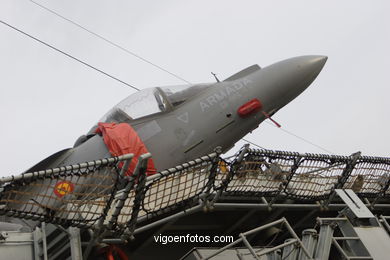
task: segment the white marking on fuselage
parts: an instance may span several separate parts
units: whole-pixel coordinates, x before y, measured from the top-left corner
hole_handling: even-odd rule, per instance
[[[243,88],[248,86],[252,81],[248,79],[243,79],[243,80],[236,82],[231,85],[227,85],[226,87],[222,88],[218,91],[207,97],[199,103],[200,105],[201,111],[204,112],[216,104],[223,102],[224,103],[222,107],[227,107],[227,103],[226,99],[229,97],[234,96],[241,96],[240,92],[239,91]]]
[[[189,121],[189,116],[188,112],[186,112],[183,114],[178,116],[177,119],[185,123],[188,123]]]

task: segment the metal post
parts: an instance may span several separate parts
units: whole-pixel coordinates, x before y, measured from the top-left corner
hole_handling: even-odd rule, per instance
[[[41,259],[42,249],[39,244],[40,244],[40,240],[42,239],[42,233],[39,227],[36,227],[33,233],[34,245],[34,259]]]
[[[291,244],[283,248],[282,259],[285,260],[296,260],[297,258],[298,253],[298,249],[296,248],[296,244],[294,243]],[[292,241],[297,242],[297,240],[292,238],[285,240],[285,243],[292,242]]]
[[[284,222],[284,224],[289,231],[292,236],[296,239],[301,249],[304,253],[309,259],[313,259],[312,258],[310,255],[310,254],[297,235],[288,222],[285,218],[283,218]]]
[[[317,244],[315,258],[317,260],[328,260],[332,243],[332,240],[334,229],[331,225],[325,222],[322,222],[321,224],[318,242]]]
[[[47,248],[46,231],[46,223],[44,222],[41,223],[42,236],[43,252],[44,260],[47,260],[48,259],[47,252]]]
[[[46,237],[46,236],[43,231],[42,231],[44,227],[41,228],[37,227],[36,227],[33,233],[34,247],[34,259],[39,259],[48,260],[47,256]],[[40,245],[42,242],[42,246]]]
[[[127,240],[127,238],[134,239],[133,233],[137,222],[138,216],[140,210],[141,204],[144,199],[145,192],[146,174],[148,160],[152,157],[150,153],[147,153],[142,155],[138,158],[138,162],[136,168],[136,176],[133,177],[138,178],[138,183],[135,191],[134,202],[133,206],[130,220],[126,224],[126,228],[120,239]],[[128,190],[127,195],[129,193]]]
[[[314,229],[304,229],[302,233],[302,242],[308,251],[310,255],[310,257],[313,257],[314,255],[315,248],[317,244],[318,235],[316,230]],[[302,260],[306,260],[309,259],[301,250],[298,259]]]
[[[122,191],[120,198],[119,197],[114,211],[111,216],[111,219],[109,220],[107,228],[111,230],[113,226],[117,221],[118,217],[122,209],[130,191],[134,186],[136,176],[137,177],[138,173],[137,169],[136,169],[133,174],[128,181],[125,187]],[[131,162],[131,159],[126,161],[122,169],[121,168],[120,177],[124,177]]]
[[[105,213],[101,216],[96,225],[96,230],[93,234],[91,238],[89,243],[84,252],[84,258],[87,259],[92,249],[92,248],[100,238],[99,238],[102,233],[107,229],[103,228],[104,220],[106,219],[106,215],[105,215],[111,206],[112,205],[106,205],[104,212]],[[130,164],[134,154],[130,154],[128,158],[125,162],[121,170],[120,175],[117,180],[126,173],[127,170]],[[117,214],[118,216],[123,206],[123,202],[121,207],[117,206],[113,215],[112,218],[116,220]],[[108,225],[109,228],[112,228],[112,224],[111,219]]]
[[[81,244],[80,231],[79,229],[74,227],[71,227],[67,230],[69,231],[69,235],[71,252],[71,259],[74,260],[82,260],[82,251]]]

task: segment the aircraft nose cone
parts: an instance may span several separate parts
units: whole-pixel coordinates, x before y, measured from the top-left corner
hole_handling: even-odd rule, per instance
[[[264,103],[269,105],[269,110],[278,109],[284,106],[303,92],[315,79],[321,71],[327,60],[327,56],[315,55],[311,55],[307,56],[302,56],[289,59],[276,63],[262,70],[270,76],[269,78],[271,83],[267,89],[266,94],[264,97]]]
[[[290,72],[295,74],[295,84],[296,88],[303,90],[307,88],[314,80],[318,75],[324,66],[327,60],[327,56],[314,55],[310,56],[304,56],[291,59],[287,66],[290,66]]]
[[[281,91],[285,92],[285,96],[289,98],[288,102],[295,98],[305,90],[315,79],[321,71],[325,64],[327,60],[327,56],[313,55],[308,56],[302,56],[294,58],[287,60],[281,64],[285,72],[284,77],[284,82],[281,87]]]

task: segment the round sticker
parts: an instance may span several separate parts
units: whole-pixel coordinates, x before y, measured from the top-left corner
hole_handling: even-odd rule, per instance
[[[61,198],[69,193],[73,192],[74,188],[74,184],[68,181],[61,181],[57,183],[54,188],[54,194],[57,196]]]

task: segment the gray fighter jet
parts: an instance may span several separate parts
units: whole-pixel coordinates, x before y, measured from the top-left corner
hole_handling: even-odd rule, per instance
[[[325,56],[302,56],[281,61],[264,68],[254,65],[239,72],[221,82],[180,86],[159,87],[144,89],[127,97],[107,113],[99,122],[128,123],[133,127],[153,157],[155,167],[158,171],[166,169],[211,152],[217,147],[221,147],[223,152],[228,151],[238,141],[248,133],[258,127],[260,123],[275,113],[305,90],[314,80],[322,69],[327,59]],[[79,138],[73,148],[67,149],[52,155],[31,168],[28,172],[99,159],[111,156],[101,136],[95,133],[95,125],[89,133]]]

